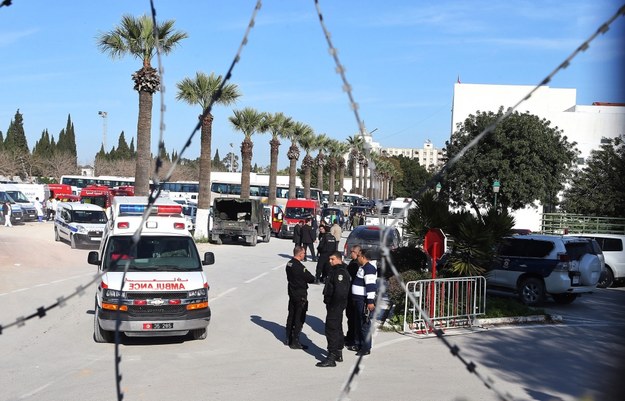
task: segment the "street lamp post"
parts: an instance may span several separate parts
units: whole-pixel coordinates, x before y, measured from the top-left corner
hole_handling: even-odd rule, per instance
[[[106,141],[107,121],[107,112],[105,111],[98,111],[98,115],[100,115],[103,119],[103,126],[102,145],[103,146],[105,153],[106,151]]]
[[[492,190],[493,188],[494,196],[494,205],[495,211],[497,208],[497,195],[500,189],[500,181],[496,179],[493,183]]]

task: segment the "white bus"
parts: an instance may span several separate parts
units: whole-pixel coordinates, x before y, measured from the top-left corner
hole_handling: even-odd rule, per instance
[[[134,186],[134,177],[104,176],[93,176],[71,175],[63,175],[61,178],[60,183],[72,186],[72,191],[74,195],[80,195],[80,191],[85,187],[91,185],[102,185],[111,188],[122,186]]]

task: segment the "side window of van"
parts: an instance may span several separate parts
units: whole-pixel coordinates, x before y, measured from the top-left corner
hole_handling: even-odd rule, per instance
[[[621,239],[615,238],[603,238],[603,251],[614,252],[618,252],[623,251],[623,243]]]

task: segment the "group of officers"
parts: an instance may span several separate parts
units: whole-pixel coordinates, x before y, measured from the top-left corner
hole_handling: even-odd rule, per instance
[[[324,280],[323,299],[326,306],[325,334],[327,339],[328,354],[324,361],[316,363],[317,367],[335,367],[337,362],[343,362],[342,349],[345,347],[360,356],[369,355],[371,350],[371,338],[368,334],[375,306],[377,285],[377,269],[371,263],[367,251],[356,245],[350,251],[351,260],[348,266],[342,261],[342,254],[335,250],[328,256],[328,267]],[[302,246],[296,245],[293,251],[293,256],[286,266],[289,300],[286,327],[286,344],[293,349],[307,349],[308,347],[301,344],[299,337],[305,320],[308,307],[307,293],[308,285],[318,280],[302,263],[306,257],[306,249]],[[348,330],[344,337],[343,331],[343,317],[346,313]]]

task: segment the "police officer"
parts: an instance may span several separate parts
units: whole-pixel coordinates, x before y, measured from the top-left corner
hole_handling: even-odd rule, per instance
[[[346,307],[351,288],[350,277],[345,265],[342,261],[342,256],[340,252],[334,250],[329,257],[329,263],[330,267],[328,273],[325,283],[323,294],[327,312],[325,324],[325,334],[327,339],[328,349],[328,357],[315,365],[319,367],[332,367],[336,366],[336,362],[343,362],[342,351],[344,344],[343,328],[342,326],[343,314]]]
[[[348,305],[345,310],[347,321],[347,332],[345,338],[345,345],[348,347],[354,346],[356,337],[355,334],[356,332],[353,297],[350,290],[350,294],[348,300]],[[350,276],[352,283],[356,277],[359,266],[357,258],[361,251],[361,247],[358,245],[354,245],[350,251],[351,260],[347,266],[347,270]]]
[[[316,266],[315,283],[323,282],[328,271],[329,258],[332,253],[337,251],[337,242],[335,237],[329,231],[325,225],[319,226],[320,236],[319,244],[317,248],[319,255]]]
[[[306,268],[302,263],[306,255],[305,249],[300,246],[295,246],[293,253],[293,258],[287,263],[286,268],[289,301],[288,306],[288,315],[286,325],[286,344],[293,349],[307,349],[308,347],[301,344],[299,340],[299,336],[305,320],[308,306],[307,295],[308,284],[313,282],[315,278]]]

